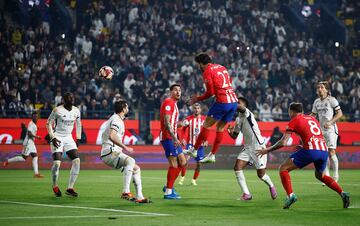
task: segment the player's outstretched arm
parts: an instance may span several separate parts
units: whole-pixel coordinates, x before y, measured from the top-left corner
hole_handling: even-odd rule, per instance
[[[277,142],[273,145],[267,148],[261,150],[257,150],[256,153],[256,155],[261,157],[266,154],[270,152],[274,151],[281,148],[282,147],[286,146],[286,145],[288,141],[291,136],[292,133],[288,131],[287,131],[278,142]]]

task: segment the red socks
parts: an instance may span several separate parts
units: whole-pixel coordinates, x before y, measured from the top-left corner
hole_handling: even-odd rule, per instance
[[[292,193],[293,193],[292,187],[291,180],[289,173],[286,169],[285,171],[281,171],[280,174],[281,179],[282,183],[283,186],[288,196]]]
[[[324,183],[330,188],[335,191],[339,194],[343,191],[341,187],[339,185],[334,179],[329,176],[324,175],[321,180]]]
[[[193,179],[196,180],[198,178],[200,171],[196,170],[194,172]]]
[[[203,143],[203,142],[207,140],[208,135],[210,131],[209,129],[203,127],[201,130],[201,131],[198,137],[194,146],[194,149],[196,150],[200,149],[199,148]]]
[[[187,168],[186,167],[182,167],[181,172],[181,177],[184,177],[186,174]]]
[[[170,189],[172,189],[174,185],[174,183],[179,174],[182,169],[182,167],[179,167],[175,168],[170,166],[168,169],[167,178],[167,183],[166,187]]]
[[[216,135],[214,143],[212,147],[211,153],[213,154],[217,154],[216,153],[218,150],[223,138],[223,131],[221,132],[216,132]]]

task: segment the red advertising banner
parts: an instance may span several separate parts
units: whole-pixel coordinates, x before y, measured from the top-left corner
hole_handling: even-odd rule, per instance
[[[134,145],[134,154],[130,154],[143,169],[167,169],[168,163],[163,150],[161,146],[157,145]],[[111,169],[104,164],[100,158],[101,145],[80,145],[79,151],[81,162],[81,169]],[[238,155],[241,149],[239,146],[222,146],[220,151],[216,154],[216,164],[205,164],[203,169],[232,169]],[[359,146],[339,146],[337,149],[337,154],[339,161],[339,167],[342,169],[348,168],[349,169],[360,168],[360,150]],[[272,169],[277,169],[282,162],[287,159],[294,149],[289,147],[285,147],[280,150],[273,152],[268,155],[268,159],[267,168]],[[37,149],[39,158],[39,169],[50,169],[52,164],[52,157],[50,147],[50,145],[37,145]],[[9,158],[21,153],[22,149],[22,145],[0,145],[0,162],[4,161]],[[25,162],[19,163],[10,163],[6,169],[31,169],[31,156]],[[70,169],[71,163],[69,159],[64,155],[61,167],[63,169]],[[195,161],[191,159],[189,164],[189,168],[194,168]],[[211,147],[208,147],[206,151],[207,153]],[[312,164],[307,167],[312,168]],[[0,170],[5,169],[1,167]]]
[[[23,122],[27,128],[27,126],[31,119],[0,119],[0,144],[13,144],[13,142],[20,139],[22,130],[21,125]],[[87,140],[87,144],[101,144],[101,135],[105,128],[105,124],[106,120],[81,120],[84,132],[86,135]],[[138,141],[139,125],[139,120],[125,120],[125,127],[126,129],[124,139],[124,144],[134,144]],[[36,140],[36,144],[47,144],[46,140],[44,139],[47,134],[46,123],[46,119],[40,119],[37,123],[38,130],[37,134],[43,139],[39,140]],[[75,129],[72,134],[75,135]]]
[[[341,123],[337,123],[339,130],[339,136],[340,144],[345,145],[352,145],[356,142],[360,142],[360,123],[339,122]],[[280,131],[284,132],[288,123],[286,122],[258,122],[262,134],[268,142],[275,127],[279,127]],[[151,121],[150,127],[153,139],[153,144],[159,145],[160,139],[159,141],[160,128],[160,121]],[[243,141],[241,132],[236,140],[232,139],[225,131],[225,133],[222,144],[233,145],[242,145]],[[289,141],[288,145],[295,145],[299,144],[299,138],[294,134]],[[211,144],[215,137],[215,126],[213,126],[210,135],[208,139],[210,144]]]

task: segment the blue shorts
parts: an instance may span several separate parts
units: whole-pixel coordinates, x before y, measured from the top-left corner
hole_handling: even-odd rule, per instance
[[[165,139],[167,140],[160,141],[165,151],[165,154],[168,159],[169,156],[173,156],[176,157],[180,154],[182,153],[182,147],[180,146],[175,147],[173,142],[172,139]]]
[[[321,173],[325,170],[327,162],[328,157],[328,153],[327,151],[315,150],[309,150],[301,149],[290,155],[290,157],[295,165],[299,168],[302,168],[306,166],[311,163],[315,163],[314,164],[316,171],[317,171]]]
[[[204,146],[200,146],[198,150],[197,151],[197,157],[195,159],[197,162],[201,160],[205,157],[204,148]],[[187,144],[186,149],[190,149],[188,148],[193,147],[193,145],[189,144]]]
[[[228,122],[232,121],[233,119],[234,114],[235,114],[237,109],[238,103],[221,103],[215,102],[211,107],[207,115],[219,121]]]

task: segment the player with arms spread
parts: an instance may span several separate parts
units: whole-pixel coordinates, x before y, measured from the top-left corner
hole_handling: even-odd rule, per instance
[[[114,103],[114,108],[115,112],[106,123],[105,129],[102,135],[102,143],[101,158],[104,163],[109,166],[115,169],[123,169],[124,174],[123,179],[123,189],[122,193],[121,198],[139,203],[151,203],[150,199],[145,198],[142,193],[142,187],[141,174],[140,167],[135,163],[135,159],[123,153],[122,150],[124,150],[130,153],[133,153],[133,149],[124,145],[122,141],[124,136],[125,130],[124,120],[129,111],[126,101],[121,100]],[[133,179],[136,191],[136,198],[130,191],[130,187],[131,179]]]
[[[244,168],[250,163],[254,164],[257,170],[257,176],[269,186],[270,194],[272,199],[276,199],[277,195],[276,189],[270,177],[266,173],[267,155],[264,155],[261,157],[256,156],[256,150],[261,148],[265,148],[265,140],[262,136],[260,130],[253,114],[247,107],[248,103],[247,99],[243,97],[238,97],[238,114],[235,121],[236,122],[234,127],[230,126],[228,128],[228,132],[230,136],[234,139],[236,139],[240,132],[243,134],[244,146],[237,158],[234,168],[235,173],[238,183],[243,191],[243,195],[239,199],[246,201],[252,199],[252,196],[247,186],[245,177],[243,171]]]
[[[174,184],[182,168],[186,163],[186,159],[182,151],[182,147],[177,135],[178,122],[179,112],[177,105],[177,101],[181,98],[181,88],[179,84],[173,84],[170,88],[170,97],[166,98],[162,103],[160,109],[160,126],[161,124],[160,139],[161,144],[165,152],[165,155],[168,160],[169,164],[167,175],[167,185],[163,188],[164,194],[164,199],[180,199],[181,197],[175,192],[174,188]]]
[[[35,144],[35,138],[40,139],[42,138],[40,136],[36,136],[37,130],[37,126],[36,124],[38,120],[38,113],[33,111],[32,115],[32,119],[28,124],[26,136],[23,142],[23,150],[21,156],[16,156],[9,159],[3,163],[4,168],[5,167],[10,163],[15,162],[25,162],[28,156],[31,155],[32,159],[32,164],[34,172],[34,178],[43,178],[43,175],[40,174],[38,170],[38,161],[37,150]]]
[[[61,158],[64,151],[72,161],[72,166],[70,172],[68,187],[65,193],[70,196],[77,197],[78,193],[73,189],[80,170],[80,160],[78,152],[78,148],[81,137],[81,131],[82,129],[80,117],[81,115],[79,109],[73,105],[75,100],[73,93],[68,92],[63,95],[64,104],[54,108],[51,113],[47,121],[46,127],[50,138],[50,143],[53,160],[53,165],[51,170],[52,176],[53,191],[56,197],[61,197],[62,194],[58,186],[58,181],[59,171],[61,163]],[[74,127],[74,121],[76,124],[76,143],[71,135]]]
[[[301,149],[290,155],[290,157],[279,168],[281,180],[284,188],[288,196],[286,200],[283,208],[288,209],[293,203],[297,201],[297,196],[293,193],[290,175],[289,172],[295,169],[302,168],[313,162],[315,169],[315,177],[340,195],[343,202],[343,208],[348,208],[350,201],[349,193],[343,191],[337,182],[329,176],[325,175],[324,171],[328,158],[328,153],[326,144],[320,128],[320,124],[314,117],[303,114],[303,107],[301,103],[291,103],[289,107],[289,114],[291,119],[283,136],[277,143],[265,149],[257,151],[257,155],[261,156],[285,146],[293,132],[300,136],[303,146]]]
[[[199,135],[201,131],[203,124],[205,120],[205,116],[201,114],[202,108],[201,110],[201,105],[199,103],[195,103],[192,107],[193,114],[190,115],[185,118],[179,125],[180,130],[183,135],[186,135],[186,139],[183,140],[183,144],[186,145],[186,149],[190,149],[189,148],[194,146],[197,138]],[[195,186],[197,185],[196,181],[199,176],[201,167],[201,163],[199,161],[204,158],[204,148],[207,144],[207,142],[203,142],[205,143],[199,148],[197,152],[197,156],[195,158],[196,162],[196,166],[191,184]],[[182,185],[185,179],[186,170],[186,166],[182,168],[179,184]]]
[[[330,87],[328,82],[323,81],[318,83],[317,88],[317,93],[319,97],[314,101],[312,111],[310,115],[315,116],[317,115],[320,123],[322,132],[324,136],[328,149],[334,172],[333,177],[334,181],[338,181],[339,177],[338,168],[338,159],[336,155],[336,151],[338,135],[338,129],[336,123],[342,116],[343,114],[337,99],[330,95]],[[329,160],[325,170],[325,174],[329,176],[329,166],[330,162]]]
[[[216,136],[211,152],[199,162],[204,163],[215,162],[215,155],[218,150],[223,138],[223,135],[226,124],[232,120],[237,108],[237,97],[231,85],[231,79],[225,67],[221,65],[213,63],[209,55],[205,53],[200,53],[195,57],[195,61],[200,69],[203,73],[203,79],[206,86],[206,92],[200,96],[192,96],[189,102],[191,105],[195,103],[209,98],[215,95],[215,102],[210,108],[204,123],[203,128],[200,133],[193,148],[185,151],[185,153],[190,153],[196,157],[196,152],[207,139],[211,127],[216,123]]]

